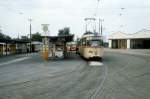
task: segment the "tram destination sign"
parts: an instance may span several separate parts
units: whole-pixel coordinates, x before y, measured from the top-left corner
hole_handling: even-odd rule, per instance
[[[93,36],[86,39],[89,40],[99,40],[103,38],[100,36]]]

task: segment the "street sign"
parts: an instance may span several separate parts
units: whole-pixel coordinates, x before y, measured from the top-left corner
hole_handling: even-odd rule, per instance
[[[45,32],[48,32],[49,29],[48,28],[49,24],[42,24],[43,28],[44,33]]]

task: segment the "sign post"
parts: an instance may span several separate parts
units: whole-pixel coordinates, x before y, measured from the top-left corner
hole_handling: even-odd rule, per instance
[[[44,43],[43,48],[43,52],[42,53],[43,59],[47,61],[49,56],[48,57],[49,53],[49,41],[47,35],[46,35],[49,30],[48,29],[49,24],[42,24],[42,28],[45,34],[45,38],[43,40],[43,45]]]

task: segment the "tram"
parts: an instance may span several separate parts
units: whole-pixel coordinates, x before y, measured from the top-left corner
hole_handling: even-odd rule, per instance
[[[68,42],[66,45],[66,48],[68,52],[73,51],[77,51],[77,42],[73,41],[72,42]]]
[[[101,36],[96,35],[93,33],[86,33],[81,37],[79,47],[79,53],[83,58],[88,59],[93,59],[96,60],[94,59],[98,60],[97,59],[101,61],[102,61],[103,53],[103,37]]]

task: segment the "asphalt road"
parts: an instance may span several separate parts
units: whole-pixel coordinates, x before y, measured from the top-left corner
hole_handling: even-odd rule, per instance
[[[52,60],[48,62],[43,61],[40,55],[38,54],[17,55],[13,56],[3,57],[0,58],[0,99],[149,99],[150,95],[150,57],[118,53],[116,52],[106,51],[104,57],[103,66],[93,66],[89,65],[90,62],[81,59],[78,55],[74,54],[69,55],[68,58],[61,60]]]

